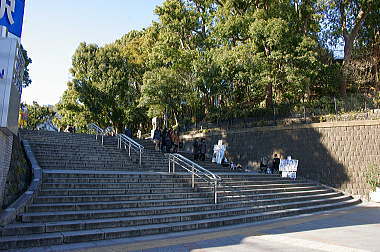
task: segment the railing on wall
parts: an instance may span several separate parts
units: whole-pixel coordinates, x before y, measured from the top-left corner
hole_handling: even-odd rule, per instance
[[[131,152],[132,150],[138,153],[139,157],[139,165],[141,168],[142,162],[142,154],[144,150],[144,148],[143,146],[124,134],[119,134],[116,136],[118,140],[118,148],[123,148],[128,149],[128,153],[129,157],[131,156]]]
[[[214,199],[214,203],[216,204],[218,203],[217,190],[218,186],[221,181],[221,178],[217,175],[209,171],[201,166],[179,154],[174,153],[176,154],[169,154],[169,173],[175,173],[176,165],[177,165],[185,170],[190,173],[191,173],[192,182],[192,186],[194,189],[195,185],[195,177],[197,177],[209,183],[213,186]]]
[[[103,146],[104,142],[104,130],[94,123],[89,123],[91,124],[87,124],[89,125],[87,126],[89,130],[95,132],[96,136],[96,140],[98,140],[98,135],[101,136],[101,142]]]

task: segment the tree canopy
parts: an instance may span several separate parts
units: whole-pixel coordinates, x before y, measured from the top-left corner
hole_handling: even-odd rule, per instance
[[[275,0],[167,0],[155,10],[158,20],[145,29],[130,32],[113,43],[100,47],[93,44],[81,43],[72,58],[72,78],[57,108],[62,118],[62,124],[77,123],[84,127],[89,122],[95,122],[103,127],[111,125],[119,131],[125,126],[134,129],[147,123],[149,118],[156,116],[168,118],[170,125],[181,125],[191,122],[249,116],[256,108],[269,108],[282,104],[292,104],[312,102],[322,98],[358,92],[371,96],[378,95],[380,89],[378,68],[379,62],[379,2],[374,0],[297,0],[293,1]],[[356,67],[364,58],[364,51],[372,57],[371,63],[365,71]],[[340,46],[345,49],[343,63],[333,57],[333,49]],[[355,78],[350,78],[352,72],[356,73]],[[370,72],[371,78],[365,77]]]

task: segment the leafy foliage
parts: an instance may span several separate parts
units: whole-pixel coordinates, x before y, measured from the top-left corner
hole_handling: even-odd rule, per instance
[[[71,73],[73,77],[58,106],[63,125],[75,123],[84,127],[88,122],[95,122],[104,127],[111,125],[119,131],[125,126],[133,129],[148,124],[148,117],[165,116],[168,125],[194,123],[203,120],[216,120],[240,117],[254,114],[261,109],[270,109],[274,106],[299,103],[311,104],[323,97],[334,97],[348,87],[351,92],[365,90],[365,86],[379,87],[367,89],[380,91],[378,77],[378,63],[375,59],[368,71],[375,72],[370,84],[362,81],[359,88],[359,77],[353,80],[347,78],[348,61],[337,62],[332,55],[331,48],[343,42],[347,45],[354,45],[350,53],[378,45],[379,37],[376,32],[379,23],[378,2],[370,0],[303,0],[291,1],[273,0],[167,0],[155,10],[159,20],[141,31],[132,31],[113,43],[102,47],[81,42],[73,57]]]
[[[27,113],[21,116],[20,119],[20,126],[26,129],[29,129],[34,130],[40,124],[53,119],[56,113],[53,107],[51,106],[40,106],[37,102],[33,102],[33,104],[31,105],[25,104],[21,104],[22,107],[26,108]],[[23,112],[21,109],[20,111],[21,115]],[[27,118],[24,117],[27,116]]]

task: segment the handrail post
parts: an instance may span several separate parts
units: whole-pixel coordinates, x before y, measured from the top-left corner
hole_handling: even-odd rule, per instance
[[[214,204],[217,204],[217,180],[214,180]]]
[[[168,172],[171,173],[171,160],[169,155],[169,163]]]
[[[195,178],[194,169],[194,165],[192,165],[192,188],[196,187],[195,186]]]
[[[141,168],[142,164],[142,152],[140,147],[139,149],[139,165]]]
[[[104,135],[102,135],[102,145],[104,145]]]
[[[129,141],[129,148],[128,152],[129,154],[129,158],[131,155],[131,143]]]

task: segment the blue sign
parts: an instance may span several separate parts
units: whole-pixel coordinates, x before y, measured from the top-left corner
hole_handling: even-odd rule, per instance
[[[9,32],[17,36],[17,37],[21,37],[23,21],[25,2],[25,0],[0,0],[0,25],[3,26],[7,27]]]

